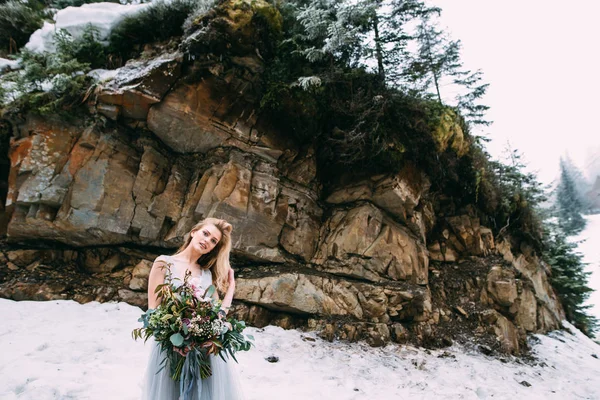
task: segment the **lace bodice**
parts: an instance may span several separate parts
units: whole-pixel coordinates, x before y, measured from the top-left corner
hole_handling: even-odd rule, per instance
[[[186,269],[186,263],[175,259],[171,256],[166,255],[162,255],[157,257],[156,261],[163,261],[170,266],[171,275],[173,279],[173,283],[176,287],[182,284],[184,280]],[[189,283],[196,287],[201,288],[205,290],[212,285],[212,275],[210,270],[201,269],[200,274],[195,274],[190,278]]]

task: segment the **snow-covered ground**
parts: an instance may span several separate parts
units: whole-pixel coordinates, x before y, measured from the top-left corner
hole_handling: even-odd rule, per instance
[[[586,227],[582,233],[573,239],[578,242],[578,249],[584,256],[583,260],[588,264],[586,270],[590,272],[588,286],[596,290],[594,291],[589,298],[586,304],[591,305],[591,307],[588,311],[589,314],[593,315],[600,320],[600,214],[585,217],[587,222]],[[600,332],[597,332],[597,337],[600,337]]]
[[[390,345],[384,348],[373,349],[364,344],[332,343],[324,342],[311,333],[268,327],[264,329],[248,328],[256,340],[256,347],[249,352],[240,354],[240,370],[248,400],[284,399],[288,400],[327,399],[340,400],[371,399],[600,399],[600,347],[573,328],[573,333],[559,332],[537,336],[534,352],[537,359],[535,365],[512,360],[505,362],[457,347],[441,350],[429,351],[409,346]],[[141,378],[144,372],[149,346],[131,340],[130,331],[138,325],[140,309],[123,303],[92,303],[81,305],[72,301],[18,302],[0,299],[0,399],[36,399],[108,399],[123,400],[139,398]],[[269,356],[278,356],[280,361],[272,364],[264,359]]]

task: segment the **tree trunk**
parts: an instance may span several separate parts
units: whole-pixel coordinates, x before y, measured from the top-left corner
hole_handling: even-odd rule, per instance
[[[434,79],[434,83],[436,90],[438,98],[440,104],[443,104],[442,101],[440,92],[439,87],[438,78],[436,73],[434,70],[433,75]]]
[[[379,22],[376,10],[375,12],[374,21],[375,48],[376,52],[376,56],[378,67],[378,74],[381,80],[381,81],[385,83],[385,73],[383,61],[383,54],[380,40],[379,29]]]

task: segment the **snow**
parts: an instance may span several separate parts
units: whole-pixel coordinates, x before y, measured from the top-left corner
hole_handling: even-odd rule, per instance
[[[455,346],[447,349],[430,351],[410,346],[390,345],[384,348],[372,348],[362,343],[326,342],[309,333],[269,326],[263,329],[247,328],[255,336],[256,346],[249,352],[239,354],[240,371],[248,400],[269,399],[303,400],[316,398],[338,400],[375,399],[518,399],[600,399],[600,359],[600,347],[571,326],[571,332],[555,332],[534,337],[536,362],[527,364],[512,358],[505,362]],[[0,399],[17,399],[137,399],[149,349],[143,342],[131,339],[131,330],[137,326],[141,309],[122,303],[91,303],[81,305],[72,301],[22,302],[0,299],[0,312],[3,322],[0,328]],[[269,356],[278,356],[280,361],[271,364],[264,359]],[[532,386],[526,387],[523,380]]]
[[[11,60],[3,58],[0,58],[0,73],[2,72],[6,69],[15,69],[19,68],[19,61],[15,60]]]
[[[111,31],[127,16],[136,14],[149,5],[149,3],[141,4],[130,4],[124,5],[104,2],[98,3],[85,4],[79,7],[68,7],[57,12],[55,16],[55,25],[45,21],[44,26],[32,34],[29,41],[26,45],[27,49],[37,52],[49,51],[50,52],[54,50],[54,35],[56,30],[64,29],[76,39],[81,36],[88,24],[94,25],[98,30],[98,39],[105,43]]]
[[[109,70],[105,69],[95,69],[88,72],[87,75],[92,77],[95,80],[99,82],[103,82],[111,80],[118,74],[120,69]]]
[[[592,307],[586,311],[590,314],[594,316],[600,320],[600,214],[585,216],[587,224],[583,232],[572,240],[578,242],[577,250],[583,254],[583,261],[588,264],[585,270],[591,272],[588,279],[588,286],[596,290],[592,292],[586,304]]]
[[[45,21],[42,27],[34,32],[30,37],[28,43],[24,46],[29,50],[34,52],[53,51],[54,49],[53,40],[55,28],[54,24],[49,22]]]

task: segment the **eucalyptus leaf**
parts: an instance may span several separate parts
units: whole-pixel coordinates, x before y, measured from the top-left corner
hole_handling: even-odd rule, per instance
[[[176,333],[172,335],[171,334],[170,339],[171,343],[175,346],[178,347],[182,345],[184,341],[184,337],[179,333]]]

